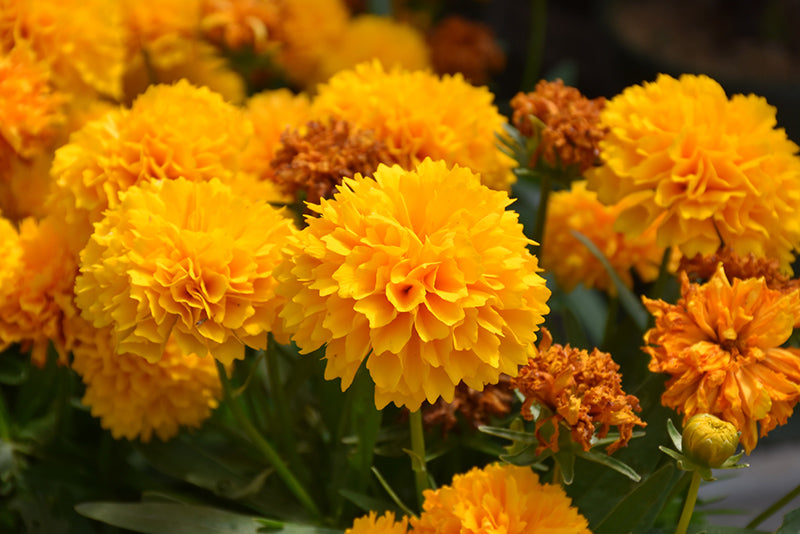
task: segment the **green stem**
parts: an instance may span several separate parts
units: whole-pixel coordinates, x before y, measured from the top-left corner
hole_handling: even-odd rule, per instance
[[[270,394],[274,403],[277,414],[277,419],[280,430],[279,435],[284,452],[288,455],[291,463],[296,466],[300,466],[300,462],[295,443],[294,428],[289,417],[289,413],[287,408],[288,404],[280,377],[278,361],[279,354],[276,348],[276,343],[272,334],[268,334],[266,361],[268,379],[270,387]]]
[[[688,492],[675,534],[686,534],[696,502],[698,491],[700,485],[701,477],[698,471],[693,472]]]
[[[241,428],[274,468],[276,472],[302,505],[317,517],[321,515],[319,509],[306,491],[277,453],[272,445],[259,433],[242,407],[238,398],[233,397],[231,384],[229,380],[224,366],[217,360],[218,372],[223,388],[226,403]]]
[[[412,467],[415,473],[415,480],[419,505],[422,506],[423,499],[423,491],[430,488],[425,460],[426,456],[424,439],[424,435],[421,410],[419,409],[410,413],[409,418],[412,451],[417,458],[412,458]]]
[[[529,39],[527,53],[527,59],[520,91],[526,92],[533,91],[540,76],[546,34],[547,0],[532,0],[530,4],[530,11],[531,21],[529,31]]]
[[[745,528],[754,528],[778,511],[800,494],[800,484],[781,498],[760,514],[749,523]]]
[[[535,225],[533,231],[532,239],[538,243],[538,250],[541,251],[543,246],[544,233],[546,221],[546,217],[550,193],[552,189],[552,177],[549,171],[540,173],[540,192],[539,205],[537,211]]]

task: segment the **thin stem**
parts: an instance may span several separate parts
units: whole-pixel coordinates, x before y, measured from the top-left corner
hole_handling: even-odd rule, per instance
[[[415,473],[415,480],[419,505],[421,507],[423,500],[423,491],[430,488],[426,464],[426,457],[423,427],[421,410],[410,412],[409,419],[412,451],[417,458],[412,458],[412,468]]]
[[[749,523],[745,528],[754,528],[778,511],[800,494],[800,484],[781,498],[760,514]]]
[[[279,354],[276,348],[276,343],[272,334],[268,334],[266,361],[268,379],[270,387],[270,394],[273,400],[277,414],[277,419],[280,430],[279,434],[284,453],[289,455],[291,463],[296,466],[300,465],[299,458],[295,444],[294,427],[291,423],[288,410],[287,408],[288,404],[280,377],[278,361]]]
[[[231,385],[224,366],[217,360],[218,372],[223,388],[226,403],[241,428],[274,468],[279,477],[283,480],[289,489],[306,509],[318,517],[321,515],[319,509],[306,491],[277,453],[271,444],[259,433],[242,407],[238,398],[233,398]]]
[[[697,471],[693,472],[688,492],[675,534],[686,534],[696,502],[701,479],[700,473]]]
[[[531,20],[529,32],[529,39],[527,53],[527,58],[521,88],[523,92],[533,91],[540,76],[546,34],[547,0],[532,0],[530,4],[530,12]]]
[[[538,250],[541,251],[543,246],[544,233],[546,220],[546,216],[550,193],[552,189],[552,177],[548,171],[541,173],[539,205],[537,211],[535,225],[533,231],[532,239],[538,243]]]

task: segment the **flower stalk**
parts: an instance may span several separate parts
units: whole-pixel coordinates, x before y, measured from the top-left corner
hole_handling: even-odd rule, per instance
[[[422,413],[420,409],[409,413],[409,419],[412,453],[412,468],[415,474],[415,482],[420,509],[424,500],[423,493],[425,490],[430,488],[426,464],[426,459]]]
[[[686,534],[696,502],[699,487],[701,479],[701,475],[699,471],[694,471],[693,473],[688,492],[675,534]]]

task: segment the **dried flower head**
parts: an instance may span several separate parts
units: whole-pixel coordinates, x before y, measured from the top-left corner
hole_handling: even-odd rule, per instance
[[[273,268],[280,261],[282,248],[294,230],[291,221],[265,203],[248,201],[217,180],[195,182],[179,179],[147,182],[127,190],[119,204],[107,211],[81,255],[81,273],[75,284],[76,301],[83,317],[100,329],[112,324],[115,350],[120,353],[131,352],[156,363],[161,357],[171,334],[184,354],[211,354],[225,365],[244,355],[244,344],[264,349],[268,330],[272,330],[279,303],[274,294]]]
[[[366,516],[355,519],[352,527],[346,530],[344,534],[406,534],[408,531],[408,518],[404,516],[401,520],[396,521],[394,512],[386,512],[379,517],[376,512],[372,511]]]
[[[342,378],[342,388],[348,388],[363,360],[375,383],[375,403],[380,409],[390,402],[416,410],[425,399],[433,403],[440,397],[452,402],[456,385],[462,380],[475,390],[497,382],[501,373],[515,375],[519,366],[526,362],[538,325],[549,310],[545,303],[549,294],[516,214],[505,209],[511,201],[505,193],[486,189],[471,170],[425,159],[413,172],[397,167],[380,166],[371,180],[358,174],[352,179],[345,179],[332,200],[308,207],[321,216],[307,218],[307,225],[287,249],[286,259],[276,271],[280,286],[275,291],[288,300],[280,314],[304,354],[326,345],[326,379]]]
[[[655,318],[655,327],[645,333],[646,351],[651,357],[649,370],[671,375],[661,399],[662,404],[684,414],[684,422],[697,413],[709,413],[734,424],[742,433],[741,440],[748,455],[756,445],[759,425],[761,438],[779,424],[785,424],[800,396],[800,349],[781,347],[791,335],[800,315],[800,290],[785,292],[769,289],[764,278],[734,279],[731,283],[721,264],[711,279],[703,285],[689,283],[686,273],[681,273],[681,298],[673,305],[662,301],[643,298],[645,305]]]
[[[559,79],[554,82],[540,81],[532,93],[518,93],[511,101],[513,112],[512,121],[515,127],[526,137],[539,137],[539,143],[535,152],[531,157],[530,166],[535,168],[540,158],[553,167],[564,167],[576,165],[581,173],[597,164],[600,151],[598,147],[599,142],[606,136],[607,128],[600,125],[600,113],[606,103],[604,98],[587,99],[576,88],[564,85],[563,81]],[[543,129],[537,126],[536,119],[543,124]]]
[[[207,355],[183,354],[173,339],[167,341],[160,359],[153,362],[134,354],[115,352],[110,328],[98,330],[79,318],[73,320],[84,324],[75,327],[79,337],[72,349],[73,358],[72,367],[81,377],[86,387],[82,403],[90,408],[93,416],[99,418],[102,427],[109,430],[114,438],[149,442],[154,434],[163,442],[175,436],[181,427],[198,428],[211,415],[223,393],[214,359]]]
[[[540,442],[537,453],[550,449],[558,451],[559,426],[562,422],[569,427],[573,441],[588,451],[596,434],[598,438],[604,438],[612,426],[616,426],[620,437],[606,448],[609,455],[626,445],[631,438],[634,426],[647,426],[634,412],[640,411],[639,402],[635,396],[626,394],[622,389],[619,367],[608,354],[595,349],[591,352],[553,343],[549,332],[543,329],[538,355],[530,359],[527,365],[520,370],[518,378],[512,379],[511,387],[518,389],[526,398],[521,409],[524,419],[533,420],[532,407],[534,402],[547,408],[553,415],[536,420],[536,435]],[[539,431],[548,421],[553,423],[554,432],[548,441]]]
[[[480,174],[484,184],[495,189],[507,190],[515,179],[511,170],[515,162],[498,148],[496,134],[501,133],[506,120],[493,104],[493,94],[485,87],[475,87],[466,82],[460,74],[438,77],[427,71],[408,71],[397,68],[387,70],[377,61],[357,65],[354,69],[342,71],[320,86],[313,104],[314,117],[326,118],[332,116],[342,119],[363,130],[371,130],[384,142],[400,162],[410,156],[415,164],[429,157],[434,160],[443,160],[449,164],[467,167]]]
[[[595,288],[615,295],[617,290],[608,273],[599,260],[572,234],[573,230],[579,232],[591,240],[604,255],[622,280],[629,288],[633,286],[632,270],[643,282],[650,282],[657,278],[664,249],[656,245],[655,227],[639,236],[630,237],[614,230],[614,224],[620,212],[625,208],[621,205],[606,206],[599,202],[595,193],[587,190],[585,181],[572,182],[570,190],[553,192],[549,200],[541,258],[543,268],[553,273],[560,286],[568,292],[581,282],[588,288]]]
[[[677,79],[660,74],[655,82],[630,87],[609,101],[601,115],[601,124],[610,131],[600,145],[603,165],[586,174],[590,188],[597,190],[599,199],[608,205],[627,199],[627,209],[620,214],[617,228],[625,233],[638,234],[657,221],[658,245],[678,247],[684,255],[711,254],[724,245],[741,255],[752,253],[757,257],[778,258],[783,270],[788,272],[794,251],[800,246],[800,161],[797,145],[788,139],[784,130],[776,128],[776,110],[761,97],[736,95],[729,100],[720,84],[705,76],[684,75]]]
[[[690,281],[695,283],[707,281],[711,279],[721,263],[729,280],[737,279],[759,278],[763,277],[768,288],[788,292],[794,291],[800,287],[800,279],[792,279],[781,272],[779,261],[775,259],[759,258],[751,253],[743,256],[736,253],[729,248],[725,247],[709,255],[696,255],[692,258],[682,257],[680,261],[679,270],[686,272]]]
[[[380,140],[376,140],[371,131],[363,131],[353,128],[345,121],[332,119],[326,123],[309,121],[301,134],[299,130],[287,129],[281,137],[281,144],[273,159],[274,179],[282,189],[292,196],[296,196],[298,191],[305,191],[307,202],[318,203],[321,198],[329,198],[333,193],[335,186],[339,185],[344,177],[351,178],[357,173],[370,178],[381,163],[389,165],[398,163]],[[410,166],[406,160],[404,166]]]
[[[411,518],[412,531],[416,534],[544,534],[548,533],[573,534],[590,534],[587,521],[572,504],[570,499],[560,485],[540,483],[538,477],[530,468],[510,465],[492,464],[481,469],[476,467],[464,474],[454,475],[451,485],[445,485],[436,490],[425,490],[424,495],[423,511],[420,516]]]
[[[237,51],[247,48],[258,54],[264,54],[272,52],[278,45],[274,34],[280,23],[281,4],[279,0],[203,0],[201,27],[207,38],[214,43],[225,47],[230,50]]]
[[[504,417],[510,413],[514,396],[509,385],[510,378],[506,375],[501,375],[497,384],[488,384],[480,391],[473,389],[462,383],[456,387],[455,394],[452,402],[446,402],[441,398],[432,405],[423,407],[423,423],[428,427],[441,424],[442,433],[445,434],[455,427],[458,421],[456,414],[460,414],[474,428],[488,424],[491,417]]]
[[[488,25],[456,15],[449,15],[440,21],[433,29],[428,38],[433,68],[439,75],[460,73],[473,85],[483,85],[488,83],[492,74],[502,71],[505,67],[506,61],[505,55],[498,43],[492,30]]]

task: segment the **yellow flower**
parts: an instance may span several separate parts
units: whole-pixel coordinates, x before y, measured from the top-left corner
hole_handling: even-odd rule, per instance
[[[519,365],[526,363],[538,325],[549,310],[545,303],[550,293],[539,273],[537,259],[525,248],[531,243],[523,234],[516,213],[504,210],[511,202],[506,194],[482,187],[477,176],[468,169],[426,160],[413,171],[380,165],[373,180],[357,174],[353,179],[345,179],[333,199],[308,208],[321,216],[307,218],[307,226],[287,250],[287,258],[275,272],[280,284],[275,291],[289,300],[281,312],[286,328],[305,354],[326,344],[326,379],[341,378],[343,390],[349,386],[363,359],[374,381],[376,405],[381,408],[390,402],[416,410],[424,399],[434,403],[440,396],[452,402],[456,385],[462,382],[479,391],[488,383],[496,383],[501,373],[516,375]]]
[[[353,527],[346,530],[344,534],[406,534],[408,531],[408,518],[404,517],[399,521],[395,521],[395,516],[393,512],[387,512],[379,517],[376,512],[372,511],[366,516],[354,520]]]
[[[792,252],[800,245],[800,159],[796,155],[798,148],[776,124],[775,109],[755,95],[736,95],[729,100],[721,86],[706,76],[683,75],[678,80],[661,74],[655,82],[630,87],[608,102],[601,116],[601,124],[610,130],[600,145],[603,166],[590,170],[587,176],[589,187],[596,190],[601,201],[609,205],[625,199],[628,207],[621,213],[617,228],[625,233],[638,234],[658,220],[658,245],[679,247],[686,256],[714,253],[723,243],[739,254],[778,258],[786,271],[793,260]]]
[[[73,356],[72,368],[80,375],[86,387],[82,402],[90,408],[93,416],[99,418],[102,427],[111,431],[113,437],[149,442],[154,433],[160,440],[165,441],[175,436],[181,427],[199,428],[218,405],[222,390],[214,359],[207,355],[183,354],[173,339],[166,341],[162,357],[154,363],[134,354],[117,354],[113,346],[110,328],[98,330],[79,318],[75,318],[81,325],[76,327],[80,334],[72,350]]]
[[[142,61],[141,55],[145,54],[149,63],[156,69],[167,69],[186,62],[191,55],[191,49],[199,36],[202,13],[202,0],[167,0],[159,3],[157,8],[147,2],[124,1],[124,15],[131,38],[131,44],[129,53],[130,57],[141,56],[133,62]]]
[[[769,289],[764,278],[734,279],[731,285],[721,264],[712,278],[703,285],[689,283],[686,273],[682,273],[681,297],[674,306],[659,300],[642,299],[655,318],[655,326],[645,334],[646,352],[651,356],[650,371],[671,374],[661,399],[662,403],[684,414],[684,422],[697,413],[709,413],[734,424],[742,433],[741,440],[748,454],[756,445],[758,424],[761,438],[779,424],[785,424],[800,396],[800,349],[781,347],[791,335],[800,315],[800,290],[785,292]]]
[[[734,425],[709,414],[698,414],[693,416],[688,420],[682,433],[681,448],[683,453],[693,462],[704,468],[717,468],[721,466],[735,453],[739,443],[740,434]]]
[[[294,230],[291,221],[265,203],[245,200],[217,180],[196,183],[180,178],[146,183],[129,189],[117,206],[108,210],[104,219],[95,225],[95,232],[81,255],[81,273],[75,284],[76,301],[84,317],[98,328],[113,325],[114,345],[118,353],[136,353],[151,362],[158,362],[171,333],[183,353],[204,354],[208,352],[225,364],[243,356],[245,345],[262,348],[266,345],[266,333],[272,328],[278,302],[274,295],[273,267],[280,261],[281,248]]]
[[[174,85],[152,86],[134,102],[130,109],[118,109],[86,125],[71,136],[69,143],[57,150],[51,173],[57,182],[59,193],[74,214],[69,220],[87,218],[94,223],[100,219],[104,210],[119,203],[118,194],[130,187],[149,180],[183,178],[194,181],[203,181],[215,178],[229,182],[240,166],[240,152],[246,145],[252,132],[252,127],[238,108],[224,101],[222,97],[206,88],[197,88],[184,80]]]
[[[511,387],[517,389],[525,398],[521,412],[525,419],[532,420],[531,406],[536,403],[549,409],[553,415],[536,421],[536,432],[540,442],[537,455],[548,448],[558,452],[559,425],[561,421],[569,427],[573,441],[588,451],[591,447],[593,437],[605,438],[611,426],[616,426],[620,437],[606,448],[609,455],[621,447],[627,446],[635,426],[647,426],[634,412],[641,411],[638,399],[632,395],[626,395],[621,386],[619,367],[608,354],[595,349],[591,352],[557,344],[553,345],[549,332],[544,328],[538,355],[530,359],[528,363],[511,382]],[[553,422],[554,432],[549,442],[539,433],[541,427],[548,422]]]
[[[570,231],[575,230],[590,239],[606,257],[616,272],[629,288],[633,285],[632,269],[645,282],[653,281],[657,277],[664,249],[656,245],[655,226],[638,236],[628,236],[614,230],[614,225],[620,212],[624,209],[623,205],[606,206],[599,202],[595,193],[587,190],[585,181],[572,182],[571,190],[551,193],[541,255],[542,267],[554,274],[560,286],[569,291],[579,284],[616,294],[617,290],[606,270],[597,258]]]
[[[397,68],[387,70],[377,61],[357,65],[354,69],[342,71],[318,87],[318,94],[313,103],[314,115],[322,119],[332,116],[346,120],[357,128],[373,131],[377,139],[384,141],[398,160],[402,161],[410,156],[416,164],[428,157],[434,160],[445,160],[448,164],[468,167],[480,175],[484,184],[495,189],[507,190],[515,179],[511,170],[515,163],[498,149],[496,134],[501,133],[506,120],[492,103],[494,95],[485,87],[473,87],[460,75],[438,77],[426,71],[408,71]]]
[[[424,491],[423,511],[419,518],[411,518],[412,533],[417,534],[547,534],[551,533],[568,534],[590,534],[587,521],[571,503],[570,499],[559,485],[541,484],[537,476],[530,468],[510,465],[491,464],[482,469],[474,468],[465,474],[455,475],[451,485],[442,486],[437,491],[429,490]]]
[[[361,62],[376,59],[388,68],[399,67],[408,70],[418,70],[427,69],[431,66],[430,55],[424,36],[414,27],[392,18],[364,14],[354,18],[349,23],[339,41],[323,58],[321,69],[321,79],[325,80],[339,71],[354,67]]]
[[[128,34],[124,25],[121,0],[20,0],[15,3],[13,12],[15,16],[14,27],[0,27],[0,31],[13,33],[0,37],[0,42],[28,41],[39,59],[48,63],[52,69],[54,81],[59,89],[85,95],[97,92],[117,99],[121,97],[122,81],[125,65]]]
[[[5,53],[0,49],[0,125],[0,159],[10,159],[14,153],[26,158],[45,152],[65,120],[63,109],[67,97],[55,90],[50,83],[51,75],[47,64],[37,60],[31,49],[24,44],[15,46],[10,52]]]
[[[235,51],[248,48],[259,54],[265,54],[278,45],[273,34],[281,23],[280,10],[281,4],[279,0],[204,0],[202,8],[203,14],[201,25],[206,37],[214,43]]]

